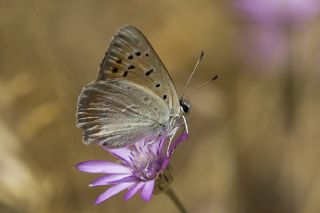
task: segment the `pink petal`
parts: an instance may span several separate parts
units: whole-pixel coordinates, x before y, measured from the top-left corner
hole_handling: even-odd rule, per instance
[[[162,171],[166,170],[169,164],[169,160],[171,159],[168,158],[164,159],[164,160],[162,164],[162,166],[160,170]]]
[[[77,169],[83,172],[94,173],[105,173],[124,174],[131,174],[131,170],[128,168],[122,165],[110,162],[94,160],[90,161],[82,162],[76,165]]]
[[[154,180],[150,180],[152,181],[149,181],[145,183],[143,188],[141,194],[140,194],[142,199],[147,202],[149,202],[152,196],[154,185]]]
[[[136,183],[120,183],[122,184],[118,184],[110,188],[100,195],[98,197],[95,202],[95,205],[97,205],[114,195],[127,188],[131,186]]]
[[[172,155],[175,148],[182,142],[187,139],[189,135],[185,132],[184,132],[172,143],[171,144],[169,148],[169,157],[171,157],[171,155]]]
[[[144,182],[141,182],[131,187],[126,194],[125,193],[124,199],[127,200],[129,199],[139,191],[145,184]]]
[[[109,152],[113,155],[117,157],[118,158],[122,159],[123,161],[127,161],[131,160],[129,158],[131,150],[127,147],[112,149],[108,149],[104,147],[101,147],[104,149]]]
[[[165,142],[168,137],[166,136],[161,136],[156,140],[158,141],[156,141],[150,145],[150,147],[153,152],[153,153],[158,154],[162,151],[163,147],[165,144]]]
[[[103,176],[96,179],[90,184],[88,185],[91,187],[106,185],[113,184],[117,183],[117,181],[125,180],[123,179],[132,175],[130,174],[110,174],[112,175]],[[126,181],[122,181],[124,182]]]

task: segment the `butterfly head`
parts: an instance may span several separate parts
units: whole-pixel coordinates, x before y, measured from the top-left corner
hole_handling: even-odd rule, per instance
[[[184,112],[182,113],[186,115],[190,112],[191,108],[191,102],[187,99],[182,98],[180,99],[180,103],[181,111]]]

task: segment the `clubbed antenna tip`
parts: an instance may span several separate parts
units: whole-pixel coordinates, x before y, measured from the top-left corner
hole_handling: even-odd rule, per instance
[[[201,51],[200,59],[201,61],[204,56],[204,51]]]
[[[216,80],[217,78],[218,80],[218,75],[214,75],[216,76],[212,77],[212,81]]]

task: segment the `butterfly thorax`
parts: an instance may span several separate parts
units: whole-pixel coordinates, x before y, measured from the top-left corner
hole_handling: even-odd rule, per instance
[[[169,136],[171,136],[175,134],[180,127],[183,127],[188,128],[186,122],[185,117],[190,113],[191,107],[191,102],[187,99],[180,98],[179,103],[180,101],[180,112],[177,114],[171,114],[171,115],[168,121],[164,124],[163,125],[162,134],[166,134]]]
[[[172,113],[167,121],[165,121],[162,125],[162,130],[160,135],[167,134],[168,136],[173,135],[176,133],[177,129],[181,127],[185,127],[186,123],[184,121],[185,117],[190,113],[191,109],[191,103],[188,99],[180,98],[179,100],[180,108],[179,113]]]

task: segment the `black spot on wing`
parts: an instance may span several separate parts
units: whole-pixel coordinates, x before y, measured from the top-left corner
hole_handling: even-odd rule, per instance
[[[118,68],[114,67],[112,67],[109,69],[113,72],[111,73],[117,73],[118,72]]]
[[[133,65],[131,65],[127,68],[130,69],[134,69],[136,67]]]
[[[148,76],[155,71],[153,70],[155,69],[151,69],[144,74],[147,76]]]

